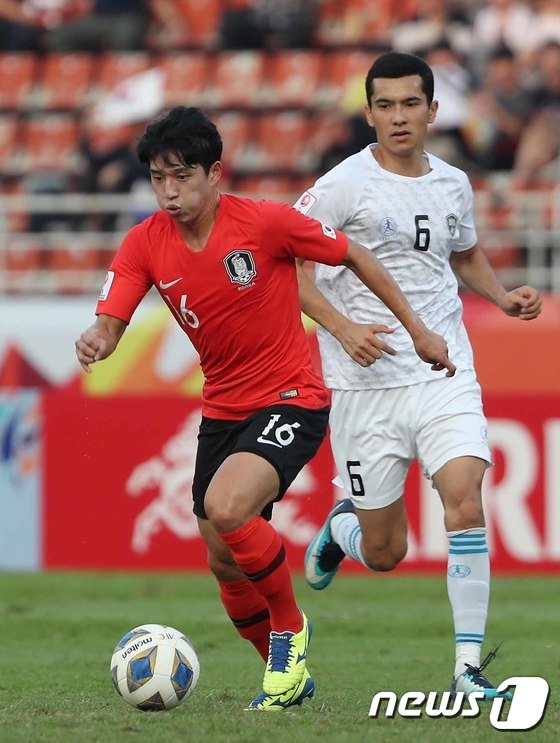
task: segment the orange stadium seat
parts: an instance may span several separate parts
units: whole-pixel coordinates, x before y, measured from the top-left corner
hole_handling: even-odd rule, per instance
[[[18,116],[15,114],[0,115],[0,174],[7,174],[12,172],[15,162],[15,158],[18,139]]]
[[[0,58],[0,109],[23,109],[28,105],[33,85],[36,66],[36,56],[31,53],[1,53]]]
[[[207,85],[208,62],[206,53],[201,52],[193,52],[188,54],[182,53],[164,55],[157,64],[165,73],[165,104],[169,106],[181,104],[191,106],[202,106],[205,100]]]
[[[416,10],[417,4],[416,0],[378,0],[374,3],[369,0],[323,0],[319,7],[318,39],[321,44],[328,45],[338,45],[362,43],[367,44],[388,41],[387,33],[395,22],[411,16]]]
[[[258,118],[255,124],[256,130],[255,138],[258,156],[256,171],[288,171],[305,172],[310,166],[306,143],[310,130],[311,124],[306,115],[298,111],[285,111],[278,113],[267,113]]]
[[[71,246],[59,246],[49,249],[47,256],[47,267],[49,271],[50,281],[58,293],[82,293],[96,286],[102,272],[100,251],[94,246],[76,244]]]
[[[269,199],[289,202],[289,196],[291,193],[291,180],[289,176],[264,175],[247,175],[236,179],[235,186],[235,191],[240,194],[257,200],[262,199]]]
[[[219,25],[222,13],[222,0],[175,0],[178,12],[182,15],[188,30],[188,34],[186,42],[189,47],[200,48],[206,49],[210,47],[214,46]]]
[[[86,104],[89,90],[91,84],[93,68],[93,58],[90,54],[78,53],[50,53],[39,66],[38,72],[36,104],[44,109],[72,109],[79,108]]]
[[[122,80],[147,70],[151,66],[149,56],[143,52],[126,53],[122,52],[105,52],[94,64],[93,84],[95,88],[95,96],[98,97],[114,89]]]
[[[265,59],[262,53],[257,51],[234,51],[220,53],[214,60],[212,73],[208,79],[212,80],[208,104],[217,107],[254,107],[259,105],[262,99],[263,91],[262,87],[263,83]]]
[[[372,51],[355,50],[349,51],[338,50],[326,53],[324,65],[325,72],[323,76],[322,85],[317,97],[319,102],[323,105],[339,105],[350,88],[359,81],[363,88],[367,72],[376,58],[376,54]],[[365,91],[362,97],[365,104]]]
[[[235,111],[222,111],[213,115],[212,119],[221,135],[224,147],[222,162],[235,170],[245,171],[251,168],[252,162],[253,121],[251,116],[245,112]]]
[[[315,104],[315,95],[321,84],[323,54],[319,51],[298,50],[285,50],[273,53],[266,71],[267,90],[266,95],[266,102],[268,106],[277,107],[309,107]]]
[[[40,117],[32,118],[25,122],[22,126],[23,163],[26,170],[70,170],[74,165],[78,154],[79,140],[79,127],[76,118],[70,114],[48,114]]]
[[[42,251],[36,241],[16,236],[11,238],[2,252],[0,265],[4,276],[4,286],[8,292],[29,291],[37,284],[37,278],[42,260]]]

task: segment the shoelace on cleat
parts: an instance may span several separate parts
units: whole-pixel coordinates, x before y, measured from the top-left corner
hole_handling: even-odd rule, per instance
[[[478,667],[469,664],[465,664],[471,676],[476,683],[483,688],[493,688],[493,686],[485,677],[482,672],[496,657],[499,649],[503,643],[500,643],[492,650],[488,654]]]
[[[293,653],[293,647],[290,639],[283,637],[278,637],[270,640],[268,664],[269,671],[275,672],[285,672]]]
[[[322,548],[318,558],[317,564],[320,570],[327,573],[336,568],[344,557],[344,553],[338,545],[334,542],[327,542]]]

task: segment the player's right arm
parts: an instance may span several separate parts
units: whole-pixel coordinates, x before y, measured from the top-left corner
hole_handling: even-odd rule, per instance
[[[104,359],[111,355],[117,346],[127,326],[126,322],[118,318],[108,315],[100,314],[93,325],[81,334],[75,344],[76,354],[80,364],[87,373],[92,373],[91,365],[97,361]]]
[[[384,353],[395,355],[395,350],[386,342],[377,335],[394,333],[392,328],[379,324],[360,324],[352,321],[333,307],[318,289],[303,267],[304,261],[298,259],[296,263],[298,277],[300,304],[302,311],[336,338],[350,357],[360,365],[366,367],[374,363]]]

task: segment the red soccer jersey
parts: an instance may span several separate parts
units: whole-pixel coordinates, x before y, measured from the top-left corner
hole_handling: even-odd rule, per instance
[[[129,231],[113,261],[97,305],[97,313],[117,317],[128,323],[144,295],[154,285],[197,350],[205,380],[203,395],[203,416],[222,419],[242,419],[267,405],[291,403],[310,408],[321,408],[329,403],[322,379],[313,371],[309,346],[301,320],[295,257],[336,266],[342,262],[347,250],[347,238],[341,233],[301,214],[285,204],[222,195],[215,224],[203,251],[191,251],[170,216],[161,210]]]

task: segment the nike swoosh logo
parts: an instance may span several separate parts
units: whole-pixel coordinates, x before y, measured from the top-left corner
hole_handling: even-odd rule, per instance
[[[161,279],[159,282],[159,287],[163,290],[167,289],[174,285],[183,279],[183,277],[181,277],[177,279],[170,282],[164,283]]]

